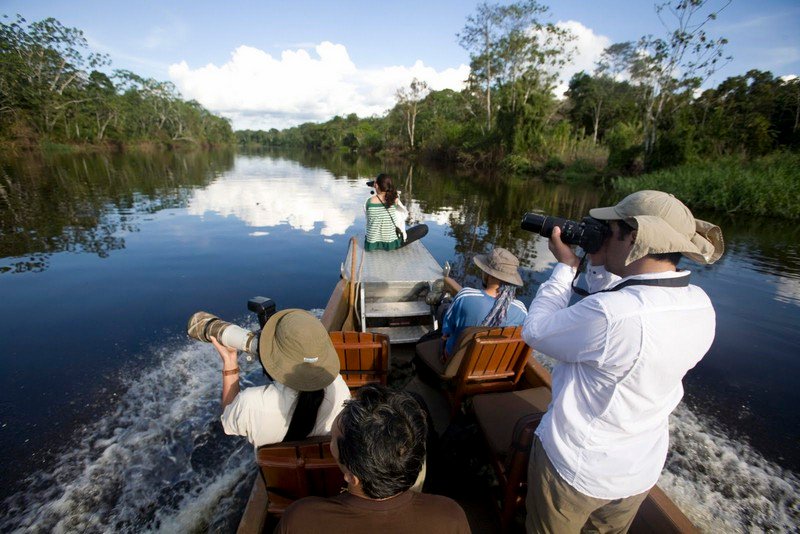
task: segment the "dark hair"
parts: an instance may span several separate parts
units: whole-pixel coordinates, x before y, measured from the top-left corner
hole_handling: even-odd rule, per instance
[[[324,398],[324,389],[299,392],[289,428],[283,440],[286,441],[292,441],[305,439],[312,430],[315,424],[317,418],[318,410]]]
[[[673,266],[677,266],[682,256],[681,252],[671,252],[667,253],[650,253],[645,256],[657,261],[669,261]],[[619,227],[619,235],[618,239],[622,241],[636,229],[624,220],[615,221]]]
[[[369,498],[380,499],[391,497],[407,490],[414,484],[423,465],[426,453],[427,422],[426,414],[419,404],[409,393],[390,390],[386,386],[368,385],[361,388],[354,399],[347,401],[338,419],[341,435],[337,441],[339,462],[360,480],[364,492]]]
[[[383,191],[385,195],[385,201],[387,206],[392,206],[396,201],[398,194],[393,184],[392,178],[388,175],[383,173],[377,175],[376,181],[381,191]]]

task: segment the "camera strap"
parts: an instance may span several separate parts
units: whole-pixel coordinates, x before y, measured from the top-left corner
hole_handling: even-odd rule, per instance
[[[389,209],[377,194],[376,196],[386,210],[395,228],[395,232],[398,238],[403,242],[404,240],[402,236],[402,233],[396,223]]]
[[[690,273],[685,276],[677,277],[650,279],[629,279],[611,288],[598,291],[592,293],[576,285],[577,279],[580,274],[584,269],[586,260],[586,255],[584,255],[573,279],[571,286],[573,291],[580,296],[584,297],[596,294],[617,291],[630,286],[638,285],[662,287],[675,288],[689,286]]]

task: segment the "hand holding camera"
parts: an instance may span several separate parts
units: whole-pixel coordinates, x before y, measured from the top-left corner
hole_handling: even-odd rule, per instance
[[[561,237],[562,229],[556,226],[553,229],[549,240],[548,247],[555,257],[558,262],[565,264],[573,268],[577,268],[580,262],[580,258],[576,255],[570,246],[562,241]]]

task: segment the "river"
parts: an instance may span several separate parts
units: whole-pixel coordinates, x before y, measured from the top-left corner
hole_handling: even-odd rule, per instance
[[[255,322],[246,312],[246,299],[258,295],[272,297],[280,308],[322,309],[337,279],[350,235],[363,233],[366,181],[382,171],[393,174],[414,222],[426,222],[431,230],[424,243],[440,263],[450,262],[455,278],[470,285],[478,283],[471,257],[499,244],[521,257],[525,285],[519,296],[527,305],[554,264],[544,239],[519,229],[521,214],[531,210],[578,219],[594,206],[615,201],[614,195],[594,187],[515,180],[502,182],[486,176],[338,155],[271,153],[196,152],[190,153],[53,155],[7,158],[0,162],[0,430],[1,531],[227,531],[234,528],[252,477],[252,451],[241,439],[224,436],[217,419],[220,389],[218,357],[210,346],[186,339],[185,324],[190,314],[201,309],[245,325]],[[717,336],[710,352],[685,378],[686,397],[671,419],[671,451],[660,484],[696,524],[706,531],[793,530],[799,522],[800,390],[794,383],[800,372],[800,234],[797,223],[714,213],[699,213],[723,227],[727,249],[724,257],[712,266],[682,265],[711,297],[717,311]],[[246,380],[256,381],[260,370],[250,365]]]

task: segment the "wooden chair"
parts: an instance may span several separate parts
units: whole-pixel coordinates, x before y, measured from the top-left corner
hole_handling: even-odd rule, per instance
[[[259,447],[256,453],[256,459],[268,496],[267,515],[280,516],[289,504],[298,499],[308,496],[330,497],[338,494],[345,485],[343,475],[330,451],[330,436],[305,439],[301,441],[285,442]]]
[[[499,482],[501,493],[499,512],[502,531],[508,532],[513,522],[517,510],[524,505],[527,488],[528,462],[535,431],[551,400],[550,390],[546,386],[510,392],[474,396],[473,409],[491,457],[491,462]]]
[[[388,377],[390,350],[390,344],[388,335],[363,332],[338,331],[329,333],[340,360],[340,372],[351,391],[370,383],[379,383],[386,386]]]
[[[440,359],[441,342],[437,339],[417,345],[416,351],[418,359],[448,385],[451,403],[451,417],[457,413],[464,398],[475,394],[513,390],[519,381],[532,351],[521,338],[522,326],[493,328],[485,327],[471,327],[464,330],[457,341],[454,353],[445,364]]]

